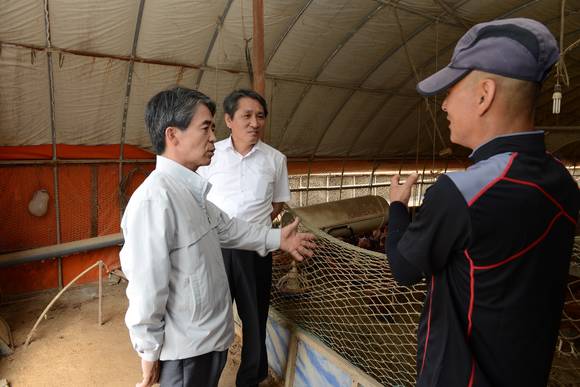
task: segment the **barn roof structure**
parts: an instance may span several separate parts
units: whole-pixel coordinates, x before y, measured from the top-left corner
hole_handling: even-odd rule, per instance
[[[563,83],[563,111],[558,115],[552,114],[552,94],[556,76],[551,76],[544,87],[537,110],[537,125],[547,130],[548,149],[574,161],[580,153],[580,48],[574,49],[580,36],[580,0],[537,0],[269,0],[264,3],[264,56],[267,100],[271,111],[265,140],[286,154],[290,160],[380,160],[421,157],[443,157],[451,146],[454,156],[464,157],[468,151],[450,145],[446,118],[439,110],[441,98],[425,100],[415,92],[415,82],[447,64],[457,39],[472,25],[485,20],[514,17],[529,17],[544,22],[568,51],[564,57],[569,84]],[[0,0],[0,146],[123,144],[147,149],[150,145],[143,121],[144,104],[156,92],[176,83],[199,89],[219,102],[231,89],[251,86],[252,0],[166,0],[162,1],[74,0]],[[216,122],[218,139],[228,136],[219,109]]]

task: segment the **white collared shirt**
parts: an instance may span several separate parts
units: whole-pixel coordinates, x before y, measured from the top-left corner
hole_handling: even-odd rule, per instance
[[[121,224],[125,242],[120,254],[122,268],[129,281],[127,292],[129,305],[125,319],[134,348],[146,360],[176,360],[227,349],[233,340],[234,330],[230,294],[220,247],[255,250],[262,255],[280,247],[280,231],[230,218],[222,211],[205,198],[211,184],[195,173],[169,159],[158,156],[156,168],[133,194],[126,208]]]
[[[215,144],[216,149],[210,165],[206,167],[201,167],[196,171],[211,183],[212,187],[207,198],[232,217],[236,217],[249,222],[255,222],[270,226],[271,224],[272,203],[287,202],[291,199],[288,181],[286,158],[283,154],[272,147],[260,141],[254,145],[250,152],[243,157],[234,148],[230,137]]]

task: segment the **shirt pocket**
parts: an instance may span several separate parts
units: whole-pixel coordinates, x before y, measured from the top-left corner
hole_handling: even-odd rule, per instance
[[[257,168],[252,168],[249,173],[247,182],[250,186],[248,190],[253,199],[262,201],[263,200],[270,201],[273,195],[273,191],[275,176],[275,171],[267,166],[262,166]]]

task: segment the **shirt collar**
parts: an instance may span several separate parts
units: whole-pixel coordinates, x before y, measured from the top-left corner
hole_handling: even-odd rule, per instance
[[[199,175],[180,164],[166,157],[158,155],[156,158],[156,170],[167,174],[175,178],[185,184],[185,185],[199,203],[203,204],[210,189],[211,185],[208,181]]]
[[[261,140],[258,140],[258,141],[246,155],[241,157],[247,157],[256,151],[264,151],[263,148],[263,144]],[[237,154],[239,154],[235,149],[233,145],[232,138],[231,134],[225,141],[224,145],[225,149],[229,149]]]
[[[513,133],[498,136],[474,149],[469,158],[476,162],[482,161],[494,155],[509,152],[516,152],[527,153],[534,152],[545,153],[544,132],[540,130],[541,131],[532,131]]]

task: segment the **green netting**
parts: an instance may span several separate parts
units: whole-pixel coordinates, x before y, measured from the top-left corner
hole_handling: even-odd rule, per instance
[[[314,257],[296,265],[284,253],[274,256],[272,294],[271,305],[280,313],[317,337],[346,359],[386,386],[411,386],[415,384],[416,329],[425,296],[426,284],[419,284],[410,288],[397,285],[393,278],[385,255],[356,247],[341,241],[319,230],[302,225],[302,228],[314,233],[317,237],[318,248]],[[579,312],[580,280],[572,276],[568,288],[567,301],[550,382],[551,386],[580,385],[580,359],[577,350],[580,346]],[[577,238],[573,257],[574,265],[580,265],[580,240]]]

